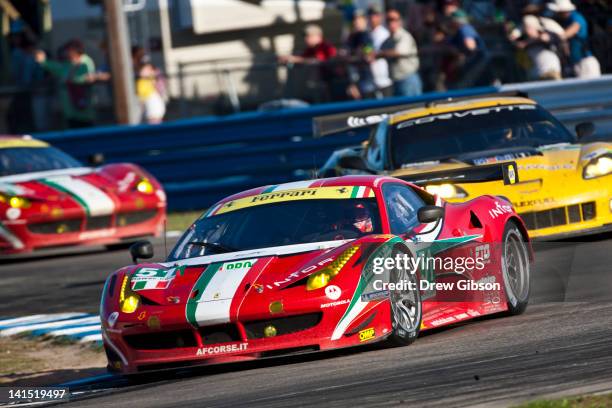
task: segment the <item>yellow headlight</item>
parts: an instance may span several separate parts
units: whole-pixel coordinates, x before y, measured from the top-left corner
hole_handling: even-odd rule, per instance
[[[602,156],[594,160],[585,167],[583,175],[585,179],[588,179],[603,176],[612,173],[612,157]]]
[[[138,307],[139,303],[139,296],[135,294],[134,294],[127,296],[124,300],[121,305],[121,311],[124,313],[131,313],[135,312]]]
[[[119,304],[123,313],[131,313],[135,312],[138,307],[140,299],[138,295],[134,293],[128,288],[129,280],[128,276],[126,274],[122,281],[121,287],[119,295]]]
[[[331,279],[335,277],[351,258],[359,249],[359,245],[355,245],[342,252],[334,261],[325,268],[320,271],[310,275],[307,281],[307,290],[315,290],[327,286]]]
[[[137,185],[136,187],[139,192],[147,194],[151,194],[154,192],[154,188],[150,181],[146,179],[142,179]]]
[[[29,200],[26,199],[21,197],[13,196],[8,201],[9,206],[13,208],[27,208],[31,205],[30,204]]]
[[[433,195],[437,195],[443,199],[458,198],[463,198],[467,197],[467,192],[461,188],[457,186],[450,184],[443,184],[439,185],[430,185],[425,187],[426,191]]]
[[[326,286],[329,282],[331,278],[329,272],[327,269],[320,271],[311,275],[310,276],[307,281],[307,290],[313,290],[321,288]]]

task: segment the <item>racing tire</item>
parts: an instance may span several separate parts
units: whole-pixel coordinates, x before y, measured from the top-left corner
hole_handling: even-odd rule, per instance
[[[419,335],[422,319],[422,304],[419,287],[419,280],[416,273],[411,273],[404,268],[397,268],[397,266],[389,272],[389,283],[412,282],[414,290],[407,287],[401,287],[395,290],[389,290],[389,297],[391,316],[391,332],[387,339],[388,343],[393,346],[406,346],[414,342]],[[411,254],[404,248],[393,250],[392,257],[395,258],[396,254],[401,253],[411,256]]]
[[[526,309],[528,304],[530,291],[530,267],[529,252],[524,238],[515,221],[509,221],[504,228],[502,243],[502,276],[507,299],[508,313],[511,315],[518,315],[523,313]]]

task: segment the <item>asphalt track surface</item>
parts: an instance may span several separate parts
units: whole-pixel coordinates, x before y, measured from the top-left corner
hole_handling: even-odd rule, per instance
[[[537,249],[532,290],[532,303],[524,315],[513,317],[494,316],[424,334],[412,346],[400,348],[362,348],[187,370],[165,372],[129,380],[112,378],[73,388],[75,406],[94,407],[144,406],[159,407],[190,406],[207,407],[238,406],[261,407],[316,406],[506,406],[544,396],[569,395],[612,390],[612,236],[592,238],[579,243],[540,244]],[[5,262],[0,267],[0,316],[15,316],[35,313],[73,311],[96,312],[99,293],[105,276],[116,267],[131,262],[126,251],[87,250],[69,254],[55,254],[29,259]],[[163,247],[157,244],[157,254],[163,254]]]

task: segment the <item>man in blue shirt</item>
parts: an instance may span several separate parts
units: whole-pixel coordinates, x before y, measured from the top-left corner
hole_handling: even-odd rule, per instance
[[[487,85],[491,82],[491,77],[486,71],[490,58],[485,42],[473,26],[469,22],[467,14],[462,10],[457,10],[451,14],[451,29],[453,33],[449,41],[450,45],[457,51],[457,57],[460,67],[459,79],[455,85],[456,88]]]
[[[570,52],[569,58],[570,62],[573,66],[574,74],[579,78],[595,78],[601,76],[601,71],[599,63],[590,50],[588,39],[588,27],[587,22],[583,15],[577,11],[571,0],[556,0],[548,4],[548,8],[555,13],[557,19],[564,29],[565,33],[565,37],[569,44]]]

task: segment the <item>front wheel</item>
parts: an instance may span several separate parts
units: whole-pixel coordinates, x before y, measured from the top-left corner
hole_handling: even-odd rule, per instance
[[[388,338],[389,343],[393,345],[405,346],[410,344],[415,341],[419,334],[422,318],[422,304],[420,295],[418,278],[416,273],[410,273],[404,268],[394,268],[389,275],[389,282],[396,284],[395,290],[389,290],[389,299],[391,310],[391,321],[392,331]]]
[[[527,246],[520,231],[515,223],[511,221],[505,225],[502,246],[502,273],[507,300],[508,310],[511,315],[518,315],[523,313],[526,309],[528,304],[530,291],[530,264]]]

